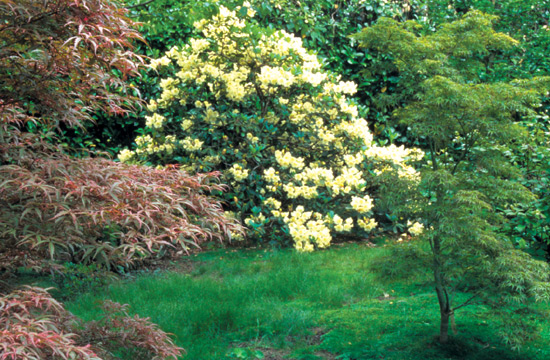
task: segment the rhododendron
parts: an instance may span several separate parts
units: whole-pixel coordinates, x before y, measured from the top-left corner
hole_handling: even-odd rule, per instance
[[[408,162],[422,157],[421,151],[378,146],[351,95],[357,91],[356,84],[342,80],[338,75],[326,71],[317,56],[303,46],[301,39],[284,31],[260,28],[254,23],[249,5],[232,10],[220,6],[219,14],[195,23],[196,30],[202,34],[181,48],[173,48],[160,59],[154,60],[151,65],[165,76],[160,83],[161,95],[149,103],[150,114],[144,133],[136,138],[136,149],[121,152],[119,159],[131,163],[169,164],[178,161],[187,171],[221,170],[229,180],[233,188],[224,198],[246,223],[253,238],[282,242],[289,236],[298,250],[306,251],[329,246],[335,233],[348,232],[363,236],[374,229],[377,223],[373,218],[376,193],[376,172],[388,171],[414,179],[418,175]]]

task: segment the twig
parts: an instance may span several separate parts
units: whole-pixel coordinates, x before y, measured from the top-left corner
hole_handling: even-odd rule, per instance
[[[128,6],[125,8],[130,9],[131,9],[147,5],[155,1],[156,0],[149,0],[145,1],[145,2],[134,5]]]

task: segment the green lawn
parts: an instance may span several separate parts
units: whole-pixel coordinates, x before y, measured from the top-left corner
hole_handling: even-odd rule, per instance
[[[350,245],[301,255],[293,251],[239,250],[218,251],[200,254],[182,264],[182,269],[158,275],[143,275],[132,281],[118,282],[102,294],[86,294],[67,304],[69,310],[88,321],[98,315],[94,302],[106,298],[131,305],[131,311],[150,318],[164,330],[175,335],[178,344],[188,350],[185,359],[254,359],[257,350],[267,359],[515,359],[550,359],[550,347],[545,340],[550,338],[550,322],[541,316],[539,337],[526,345],[519,352],[510,350],[499,340],[496,318],[482,305],[463,308],[457,315],[458,334],[449,346],[442,348],[434,339],[438,329],[438,310],[435,295],[431,288],[429,274],[417,271],[412,267],[399,269],[383,260],[389,249],[379,246]],[[395,273],[393,280],[384,280],[382,273]]]

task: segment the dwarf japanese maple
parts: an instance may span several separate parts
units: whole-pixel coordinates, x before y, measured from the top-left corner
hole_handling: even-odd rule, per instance
[[[136,24],[125,16],[125,10],[110,0],[58,0],[46,1],[24,0],[0,0],[0,206],[3,210],[0,215],[0,266],[5,267],[43,265],[45,260],[60,260],[78,262],[99,262],[107,267],[114,265],[126,267],[134,260],[167,253],[168,249],[183,250],[212,238],[222,239],[238,226],[224,218],[220,204],[206,196],[211,190],[220,191],[224,188],[215,184],[217,173],[191,177],[173,167],[155,169],[124,165],[96,157],[76,159],[67,156],[55,135],[58,128],[79,127],[91,120],[90,111],[100,110],[112,113],[127,113],[140,105],[139,94],[123,80],[128,76],[137,75],[144,58],[133,52],[133,42],[141,40],[141,36],[133,28]]]
[[[176,359],[181,353],[182,349],[176,346],[168,335],[147,319],[136,316],[131,317],[128,313],[127,306],[107,301],[103,305],[103,317],[99,320],[84,324],[64,309],[63,305],[51,297],[46,290],[35,288],[26,288],[9,294],[0,298],[0,359],[73,359],[98,360],[112,358],[110,350],[122,347],[132,348],[144,358],[155,359]],[[85,343],[100,344],[91,345]]]

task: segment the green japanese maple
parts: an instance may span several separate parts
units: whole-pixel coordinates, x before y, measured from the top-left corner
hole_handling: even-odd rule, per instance
[[[505,219],[496,209],[532,199],[533,195],[516,180],[521,176],[504,155],[507,144],[526,141],[526,134],[516,121],[523,116],[532,116],[541,96],[547,91],[549,79],[538,78],[489,83],[484,80],[491,71],[491,57],[494,53],[516,46],[516,41],[507,35],[495,32],[492,27],[497,18],[478,12],[470,12],[458,20],[443,25],[435,32],[425,35],[418,34],[420,27],[414,22],[401,23],[385,18],[355,36],[362,46],[390,56],[392,60],[390,71],[401,77],[400,88],[392,89],[377,98],[378,105],[391,104],[397,107],[394,117],[408,136],[416,139],[428,154],[421,170],[422,180],[417,190],[418,198],[411,199],[395,211],[407,212],[414,218],[422,219],[425,229],[419,240],[428,241],[437,297],[441,314],[440,343],[448,342],[449,324],[453,322],[455,310],[475,302],[484,302],[498,309],[507,302],[509,311],[518,311],[533,300],[546,301],[550,300],[549,265],[534,259],[522,250],[515,249],[511,242],[499,230]],[[518,344],[526,334],[515,330],[513,335],[505,335],[508,343]],[[457,291],[471,293],[471,297],[456,301]]]

